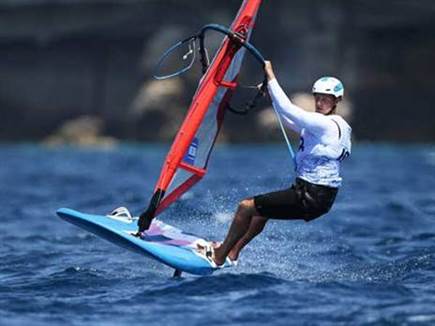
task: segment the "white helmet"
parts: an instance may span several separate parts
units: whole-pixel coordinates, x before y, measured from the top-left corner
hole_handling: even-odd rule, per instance
[[[335,96],[336,98],[341,97],[343,96],[344,92],[344,87],[341,81],[336,78],[327,76],[323,77],[322,77],[315,82],[312,89],[312,93],[315,94],[315,93],[322,94],[329,94]]]

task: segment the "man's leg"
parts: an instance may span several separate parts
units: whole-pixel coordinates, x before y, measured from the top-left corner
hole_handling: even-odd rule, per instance
[[[228,257],[233,261],[238,259],[241,250],[255,237],[262,232],[268,220],[267,218],[260,216],[253,216],[248,230],[245,234],[233,247],[229,252]]]
[[[250,227],[253,216],[259,215],[255,207],[253,199],[244,199],[239,205],[232,223],[228,233],[222,245],[215,249],[215,259],[216,264],[221,265],[225,262],[225,260],[229,253],[238,242],[245,236],[248,231]]]

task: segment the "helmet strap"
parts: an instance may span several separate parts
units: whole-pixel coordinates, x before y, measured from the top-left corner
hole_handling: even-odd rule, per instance
[[[335,114],[337,105],[334,105],[332,109],[325,115],[328,115]]]
[[[335,104],[332,108],[326,115],[328,115],[335,114],[336,112],[338,102],[342,101],[341,100],[341,97],[337,97],[336,99],[335,97]]]

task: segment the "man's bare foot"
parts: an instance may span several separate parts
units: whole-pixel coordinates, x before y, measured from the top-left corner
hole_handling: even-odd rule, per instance
[[[211,242],[207,245],[197,244],[197,248],[198,252],[199,252],[208,258],[208,259],[213,261],[216,265],[216,266],[220,266],[224,264],[225,262],[225,256],[223,259],[220,257],[218,252],[220,247],[220,243],[216,242]]]
[[[232,261],[236,261],[238,260],[238,256],[239,256],[237,252],[235,250],[231,250],[228,255],[229,259]]]
[[[238,250],[234,249],[233,249],[229,252],[228,257],[229,259],[234,262],[237,261],[239,254]],[[215,251],[222,245],[222,242],[212,241],[211,243]]]
[[[219,266],[223,265],[225,263],[226,257],[224,256],[222,256],[221,250],[221,246],[214,248],[213,253],[213,254],[212,258],[216,265]]]

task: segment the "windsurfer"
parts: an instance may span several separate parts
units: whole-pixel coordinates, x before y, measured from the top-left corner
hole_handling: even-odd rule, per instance
[[[241,250],[256,236],[261,233],[269,219],[276,219],[289,220],[301,219],[307,222],[326,214],[332,207],[342,180],[340,176],[340,169],[341,161],[349,156],[351,148],[351,128],[343,118],[336,114],[336,108],[344,93],[343,84],[337,79],[333,77],[322,77],[313,84],[313,91],[316,112],[308,112],[293,104],[281,88],[276,78],[270,61],[266,61],[265,70],[268,81],[268,91],[271,97],[273,106],[279,114],[285,125],[300,135],[300,143],[296,158],[296,179],[293,185],[287,189],[259,195],[241,201],[238,207],[227,235],[223,243],[214,248],[213,259],[216,265],[222,265],[227,257],[234,261],[238,259]]]

